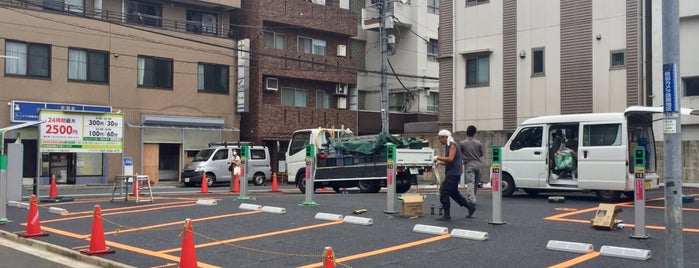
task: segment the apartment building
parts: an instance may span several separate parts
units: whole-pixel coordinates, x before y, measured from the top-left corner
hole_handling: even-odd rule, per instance
[[[236,110],[235,82],[236,41],[231,38],[237,30],[230,25],[231,12],[241,8],[239,0],[179,0],[175,1],[107,0],[30,0],[26,1],[2,0],[0,4],[0,47],[3,57],[0,72],[1,101],[9,104],[0,106],[0,126],[4,127],[38,120],[37,109],[53,109],[73,112],[96,106],[100,111],[123,114],[123,149],[122,153],[38,152],[39,131],[36,126],[5,132],[4,143],[20,140],[24,145],[24,177],[33,178],[40,177],[45,185],[49,175],[55,175],[59,183],[105,183],[123,172],[122,157],[133,158],[133,172],[150,176],[152,180],[176,180],[183,164],[194,150],[207,147],[208,142],[239,139],[239,116]]]
[[[388,48],[387,87],[389,91],[389,133],[420,132],[434,132],[439,102],[438,28],[440,9],[438,0],[428,0],[426,1],[387,1],[393,11],[386,14],[393,23],[387,26],[390,35]],[[381,46],[379,32],[379,11],[372,1],[354,1],[352,9],[362,14],[358,36],[353,39],[353,53],[358,60],[359,68],[357,87],[358,91],[358,106],[360,117],[367,120],[359,120],[359,131],[368,134],[381,132],[381,126],[376,124],[376,120],[380,121],[381,99]]]
[[[247,96],[240,96],[248,105],[238,107],[241,116],[240,133],[241,139],[269,147],[273,154],[273,171],[284,171],[278,160],[286,149],[292,133],[297,129],[322,127],[349,128],[356,131],[357,123],[357,109],[352,103],[356,103],[357,65],[349,53],[351,37],[357,35],[358,16],[349,10],[349,1],[331,0],[324,1],[288,0],[241,0],[241,9],[233,12],[231,22],[239,30],[234,38],[249,40],[249,47],[244,46],[239,73],[248,72],[248,76],[240,76],[238,82],[245,85]],[[245,64],[245,58],[249,58],[249,64]]]
[[[662,106],[662,1],[644,0],[611,1],[597,0],[547,0],[527,1],[505,0],[467,0],[463,1],[442,1],[440,21],[440,65],[440,86],[439,125],[463,133],[468,125],[475,125],[485,132],[481,137],[488,144],[501,145],[518,124],[529,118],[544,115],[579,113],[619,112],[632,105]],[[699,107],[699,52],[695,49],[699,23],[699,3],[691,0],[680,0],[680,85],[681,105],[687,107]],[[696,167],[699,132],[699,118],[688,118],[682,122],[684,146],[688,149],[684,156],[688,164],[684,174],[699,182],[699,171]],[[656,128],[656,139],[662,140],[662,127],[659,122]]]

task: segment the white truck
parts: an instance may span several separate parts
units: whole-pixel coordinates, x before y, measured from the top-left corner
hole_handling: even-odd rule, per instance
[[[295,183],[301,192],[305,192],[306,161],[306,145],[313,143],[315,147],[314,161],[315,166],[314,181],[314,190],[328,185],[339,194],[343,188],[358,187],[362,193],[375,193],[380,191],[381,187],[386,187],[387,171],[386,143],[391,142],[397,145],[395,168],[396,172],[395,181],[397,194],[407,192],[412,186],[417,184],[417,176],[432,171],[434,150],[428,147],[426,143],[416,141],[408,142],[389,135],[353,136],[351,131],[344,129],[328,129],[319,128],[298,130],[293,133],[286,155],[286,167],[289,183]]]

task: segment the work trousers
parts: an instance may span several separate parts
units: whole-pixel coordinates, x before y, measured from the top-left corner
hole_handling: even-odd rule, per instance
[[[465,197],[461,195],[458,189],[458,184],[460,179],[460,175],[448,175],[442,184],[440,188],[440,202],[444,210],[445,216],[450,216],[450,198],[454,200],[458,204],[463,207],[468,207],[470,205]]]

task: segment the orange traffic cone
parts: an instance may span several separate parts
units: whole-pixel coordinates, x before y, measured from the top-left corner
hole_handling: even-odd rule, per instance
[[[180,258],[180,263],[179,268],[197,268],[196,252],[195,251],[193,233],[191,219],[187,218],[185,221],[185,229],[183,232],[183,239]]]
[[[132,182],[133,191],[132,195],[135,196],[140,195],[140,184],[138,180],[137,181],[137,176],[135,177],[133,177],[133,184]]]
[[[207,178],[205,173],[202,174],[201,185],[201,191],[198,193],[210,193],[208,189],[208,185]]]
[[[95,205],[91,236],[88,250],[82,250],[79,252],[89,255],[99,255],[103,254],[114,253],[115,251],[107,247],[106,246],[102,221],[101,211],[99,205]]]
[[[232,187],[233,186],[232,192],[237,193],[241,192],[240,191],[240,187],[239,174],[235,174],[233,183]]]
[[[48,236],[49,234],[41,231],[40,222],[38,211],[38,207],[37,202],[36,195],[32,195],[31,198],[29,211],[28,215],[27,226],[26,232],[18,235],[26,238],[31,237],[44,236]]]
[[[335,255],[331,247],[325,247],[323,253],[322,257],[323,259],[323,267],[326,268],[335,268],[336,266],[336,262]]]
[[[270,191],[274,192],[278,192],[279,191],[278,186],[277,177],[276,173],[273,173],[272,176],[272,190]]]
[[[54,199],[58,198],[56,182],[55,175],[52,174],[50,178],[50,186],[49,195],[49,199]]]

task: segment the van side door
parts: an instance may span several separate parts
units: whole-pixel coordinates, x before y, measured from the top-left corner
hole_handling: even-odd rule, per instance
[[[593,190],[614,190],[621,191],[625,190],[627,177],[627,147],[626,122],[612,121],[614,122],[607,122],[581,123],[580,132],[581,143],[578,149],[578,185],[580,188]]]
[[[516,187],[540,187],[544,185],[547,177],[547,167],[546,163],[547,157],[546,138],[544,134],[545,125],[529,125],[520,127],[503,149],[502,169],[510,174],[514,178]]]
[[[228,169],[230,162],[231,148],[221,148],[216,151],[212,157],[211,165],[211,169],[216,176],[216,181],[219,182],[226,181],[230,181],[231,177],[231,173]]]
[[[250,148],[250,154],[249,167],[251,170],[251,174],[254,175],[255,173],[262,172],[264,175],[266,180],[269,180],[271,177],[271,166],[268,151],[266,148]],[[252,178],[252,176],[249,177]]]

